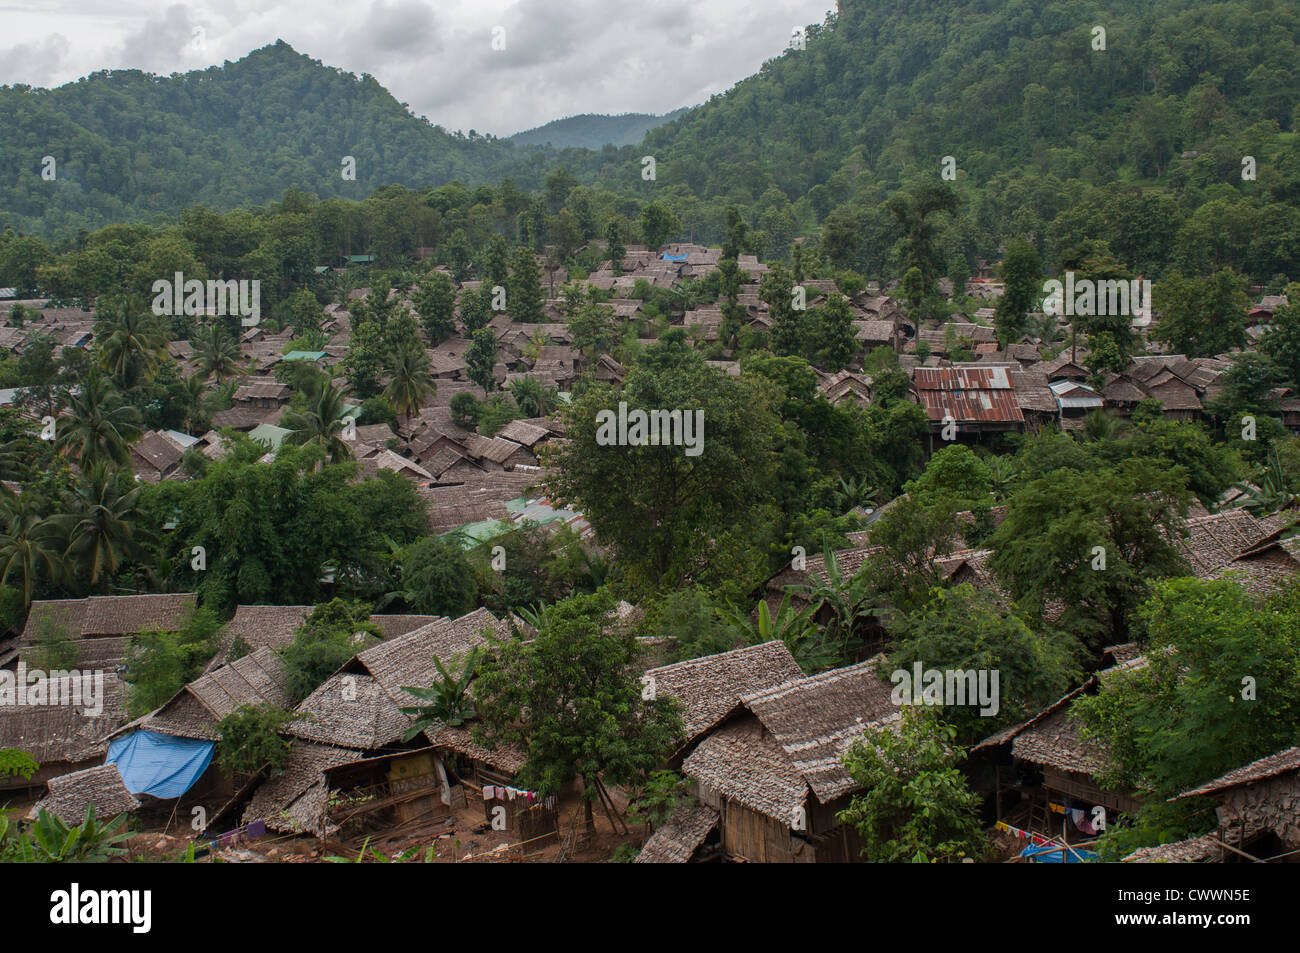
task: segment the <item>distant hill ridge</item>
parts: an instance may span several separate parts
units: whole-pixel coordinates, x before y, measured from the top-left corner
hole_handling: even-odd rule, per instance
[[[558,149],[569,148],[602,149],[606,144],[618,147],[640,143],[649,131],[679,118],[689,112],[690,107],[683,107],[665,114],[627,113],[616,115],[584,114],[558,119],[535,128],[519,132],[507,138],[508,142],[528,146],[551,146]]]

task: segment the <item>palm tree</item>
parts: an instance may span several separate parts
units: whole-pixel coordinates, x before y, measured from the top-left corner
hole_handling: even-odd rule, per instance
[[[142,306],[137,299],[117,297],[110,300],[100,307],[94,334],[102,365],[124,390],[135,386],[143,375],[154,368],[165,351],[167,336],[154,315]]]
[[[285,441],[295,445],[312,445],[322,447],[331,463],[351,459],[353,451],[341,437],[348,425],[349,418],[345,411],[345,393],[327,381],[307,393],[307,406],[304,410],[285,413],[281,425],[291,431]]]
[[[837,500],[837,507],[841,513],[848,513],[859,507],[875,506],[881,492],[880,488],[869,482],[866,478],[858,479],[851,476],[847,478],[840,477],[838,488],[834,490]]]
[[[1045,313],[1041,318],[1034,322],[1032,329],[1032,333],[1041,343],[1042,348],[1049,349],[1056,349],[1058,345],[1063,344],[1065,339],[1064,331],[1058,318],[1054,315]]]
[[[189,433],[193,433],[197,428],[198,423],[204,419],[204,405],[206,397],[206,381],[204,375],[196,373],[184,378],[180,391],[179,400],[184,409],[183,425]]]
[[[30,493],[17,494],[5,489],[0,494],[0,523],[3,527],[0,537],[0,587],[6,584],[14,573],[21,575],[24,607],[30,606],[38,580],[59,581],[65,576],[65,564],[61,556],[63,539],[58,526],[39,512],[37,501]]]
[[[1087,414],[1084,420],[1084,437],[1086,442],[1099,442],[1115,440],[1125,435],[1130,429],[1127,422],[1102,408],[1097,408]]]
[[[71,511],[52,517],[50,521],[66,533],[68,541],[63,558],[71,565],[76,565],[80,576],[107,595],[111,579],[126,561],[139,555],[141,550],[136,528],[139,516],[139,505],[142,488],[132,484],[124,488],[123,471],[112,469],[101,461],[87,468],[76,486]]]
[[[426,351],[416,343],[400,348],[391,355],[389,366],[391,379],[383,394],[409,426],[411,417],[418,414],[424,403],[436,390],[430,371],[430,362]]]
[[[537,418],[549,416],[557,407],[557,394],[554,388],[544,386],[538,379],[529,376],[513,380],[510,385],[511,395],[524,417]]]
[[[57,429],[56,449],[69,454],[82,468],[104,459],[125,466],[130,460],[128,445],[139,438],[141,417],[139,410],[126,402],[109,380],[93,372],[83,380],[79,390],[69,394],[69,416],[62,419]]]
[[[198,360],[198,370],[204,376],[214,375],[219,382],[238,372],[241,356],[238,344],[219,325],[212,324],[206,326],[195,339],[194,352]]]

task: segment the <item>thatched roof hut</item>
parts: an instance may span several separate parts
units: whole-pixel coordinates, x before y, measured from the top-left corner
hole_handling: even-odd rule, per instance
[[[196,595],[191,593],[149,595],[95,596],[81,599],[37,601],[32,603],[20,641],[22,656],[27,657],[49,622],[79,644],[78,667],[112,668],[124,660],[130,636],[148,630],[177,631],[184,626],[196,607]]]
[[[329,833],[324,826],[329,793],[324,773],[329,768],[355,761],[363,756],[361,751],[312,743],[295,739],[285,767],[258,786],[244,812],[242,824],[264,821],[268,829],[288,833],[313,833],[321,837]]]
[[[141,804],[127,789],[115,764],[106,764],[51,778],[48,784],[49,794],[31,809],[29,817],[35,818],[43,808],[69,825],[79,824],[84,820],[88,806],[94,805],[96,819],[103,819],[137,810]]]
[[[636,863],[686,863],[716,827],[720,816],[718,811],[707,806],[688,802],[680,802],[666,822],[648,839],[635,860]]]
[[[115,736],[140,729],[181,738],[217,740],[216,724],[243,706],[269,704],[284,708],[289,702],[285,681],[285,666],[279,656],[269,648],[261,649],[205,674],[187,685],[160,708],[118,730]]]
[[[126,689],[116,674],[109,673],[87,673],[47,680],[48,699],[67,703],[49,704],[0,705],[0,749],[17,748],[31,755],[41,767],[31,779],[12,777],[0,780],[0,788],[19,788],[39,785],[50,779],[80,767],[101,762],[108,749],[106,736],[123,724],[127,716]],[[97,690],[100,694],[98,701],[99,715],[88,714],[85,703]]]
[[[722,845],[728,853],[755,861],[850,860],[858,856],[856,837],[836,817],[857,787],[840,759],[869,726],[892,723],[898,716],[891,685],[878,676],[879,658],[808,677],[795,678],[761,692],[742,695],[740,712],[703,739],[682,765],[683,774],[697,782],[700,801],[722,813]]]
[[[652,669],[645,673],[642,680],[653,686],[656,695],[674,697],[681,705],[684,738],[688,744],[722,721],[739,707],[742,695],[753,694],[802,677],[802,671],[782,641],[771,642]]]

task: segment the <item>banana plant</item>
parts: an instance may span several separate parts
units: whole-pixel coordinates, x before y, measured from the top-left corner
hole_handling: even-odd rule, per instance
[[[1239,484],[1235,487],[1243,494],[1234,505],[1245,509],[1253,515],[1258,516],[1269,515],[1294,505],[1300,498],[1289,490],[1285,472],[1276,449],[1270,452],[1269,464],[1257,487],[1247,484]]]
[[[859,621],[874,614],[874,609],[866,605],[869,589],[866,574],[860,573],[849,577],[841,570],[834,552],[826,551],[823,556],[827,579],[825,583],[815,579],[811,583],[792,586],[792,590],[808,596],[810,615],[815,616],[824,606],[830,610],[831,616],[824,630],[825,642],[839,644],[839,661],[846,661],[851,651],[862,643],[855,634]]]
[[[453,675],[435,655],[433,661],[439,676],[429,688],[404,686],[403,690],[429,704],[420,706],[401,707],[400,711],[416,719],[406,733],[404,740],[409,740],[427,728],[438,724],[454,727],[474,718],[477,714],[467,691],[476,674],[481,655],[480,648],[476,647],[468,652],[464,658],[459,675]]]
[[[757,606],[755,622],[751,622],[749,614],[737,611],[733,608],[718,608],[719,615],[749,644],[762,644],[774,640],[783,642],[804,671],[815,672],[833,665],[836,658],[836,651],[822,639],[820,628],[812,618],[814,610],[811,606],[796,611],[790,604],[791,594],[788,589],[774,615],[765,601],[760,601]]]
[[[22,860],[29,862],[50,863],[55,862],[101,863],[126,854],[126,849],[119,845],[131,836],[131,832],[125,829],[127,815],[123,814],[105,824],[96,820],[94,807],[92,803],[87,808],[83,823],[72,827],[45,809],[41,809],[29,837],[18,837],[23,845],[20,849]]]

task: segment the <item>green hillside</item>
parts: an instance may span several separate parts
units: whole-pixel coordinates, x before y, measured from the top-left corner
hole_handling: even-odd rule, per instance
[[[1300,166],[1295,149],[1297,40],[1300,36],[1300,3],[1279,1],[1207,3],[1178,0],[1102,3],[1085,0],[996,3],[977,0],[842,0],[839,14],[809,29],[806,50],[787,50],[759,72],[614,157],[566,153],[563,161],[573,173],[629,195],[660,197],[674,206],[685,229],[715,241],[725,232],[725,205],[746,207],[769,256],[781,257],[795,235],[827,225],[834,258],[872,274],[885,267],[893,224],[883,205],[893,191],[939,180],[943,156],[954,157],[960,208],[940,239],[948,258],[991,258],[1011,237],[1031,237],[1053,258],[1083,238],[1106,239],[1120,259],[1149,272],[1174,264],[1190,270],[1225,264],[1261,275],[1300,270]],[[657,159],[657,182],[643,182],[641,158],[648,153]],[[1249,155],[1258,162],[1257,180],[1242,181],[1242,160]],[[1105,50],[1093,50],[1096,26],[1105,27]]]
[[[509,142],[523,146],[551,146],[557,148],[576,148],[598,150],[607,145],[626,146],[640,143],[649,131],[674,120],[688,112],[687,107],[662,115],[631,113],[612,115],[584,114],[556,120],[539,127],[519,132],[507,138]]]
[[[161,78],[137,70],[103,71],[58,88],[0,87],[0,116],[4,117],[5,135],[0,138],[0,166],[19,171],[0,186],[0,214],[7,224],[48,235],[63,235],[113,222],[148,219],[199,204],[222,208],[267,202],[294,186],[324,197],[362,198],[389,182],[433,187],[456,179],[472,186],[512,175],[525,182],[536,177],[518,151],[503,142],[455,135],[416,117],[373,78],[331,69],[279,42],[224,66]],[[55,157],[57,179],[48,182],[40,177],[43,156]],[[342,178],[342,158],[356,158],[356,181]]]

